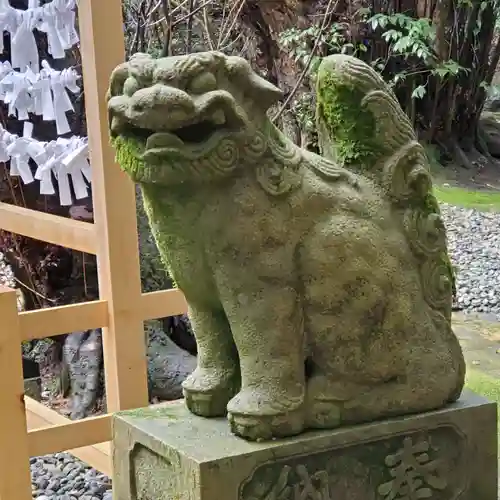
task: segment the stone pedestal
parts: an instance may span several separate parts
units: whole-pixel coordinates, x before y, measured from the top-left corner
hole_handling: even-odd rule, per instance
[[[114,499],[119,500],[413,500],[421,499],[452,500],[497,500],[497,426],[496,405],[467,391],[457,403],[439,411],[328,431],[312,432],[290,439],[263,443],[250,443],[231,435],[225,419],[204,419],[191,415],[181,401],[141,410],[128,411],[117,414],[113,421]]]

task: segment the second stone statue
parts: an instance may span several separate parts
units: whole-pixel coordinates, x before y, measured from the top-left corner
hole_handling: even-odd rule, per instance
[[[188,301],[190,317],[198,345],[198,366],[184,384],[185,400],[191,412],[204,417],[228,416],[233,433],[252,441],[295,435],[309,428],[320,429],[437,409],[458,399],[464,383],[465,367],[462,352],[450,325],[453,274],[447,255],[445,232],[433,194],[427,159],[410,123],[391,91],[373,69],[354,57],[334,56],[324,59],[317,80],[318,121],[323,157],[298,148],[273,125],[266,111],[281,98],[281,91],[254,73],[245,59],[210,52],[158,59],[139,53],[113,71],[109,93],[110,128],[120,165],[141,188],[148,217],[163,260]]]

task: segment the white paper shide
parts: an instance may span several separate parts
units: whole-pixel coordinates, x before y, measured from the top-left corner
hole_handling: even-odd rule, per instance
[[[46,60],[40,60],[34,33],[35,29],[46,34],[49,52],[53,59],[64,59],[66,51],[79,42],[78,34],[75,28],[75,18],[76,0],[54,0],[41,6],[39,0],[29,0],[28,10],[19,10],[11,7],[8,0],[0,0],[0,31],[10,33],[11,47],[11,61],[0,63],[0,100],[6,104],[9,116],[13,116],[24,123],[24,134],[20,137],[0,127],[0,162],[10,162],[10,175],[19,176],[25,184],[40,181],[40,194],[53,196],[58,191],[61,205],[72,205],[72,185],[75,199],[88,197],[91,178],[87,139],[77,136],[45,142],[32,138],[33,126],[29,121],[31,115],[41,116],[44,121],[55,121],[58,137],[70,133],[67,112],[75,111],[68,93],[77,95],[80,91],[79,82],[80,76],[72,67],[60,70],[53,69]],[[34,176],[29,161],[34,161],[37,168]],[[4,51],[2,35],[0,37],[0,52]],[[59,185],[56,192],[54,181]]]

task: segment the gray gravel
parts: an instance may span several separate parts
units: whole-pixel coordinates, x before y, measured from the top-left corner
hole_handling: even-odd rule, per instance
[[[457,273],[457,306],[467,312],[496,313],[500,321],[500,214],[484,212],[441,204],[442,214],[447,230],[449,250]],[[33,498],[39,500],[112,500],[110,479],[66,452],[53,455],[31,458],[30,462],[32,477]],[[10,286],[14,286],[12,271],[0,260],[0,283]]]
[[[466,312],[484,313],[495,314],[500,320],[500,213],[490,212],[485,212],[442,204],[441,207],[443,219],[447,229],[449,252],[457,274],[457,307]]]
[[[33,498],[39,500],[112,500],[110,479],[104,475],[84,464],[68,453],[57,453],[59,454],[30,458]]]

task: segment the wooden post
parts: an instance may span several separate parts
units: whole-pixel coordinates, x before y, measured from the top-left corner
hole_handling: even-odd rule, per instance
[[[27,427],[24,400],[24,393],[20,329],[17,308],[17,296],[15,291],[0,285],[0,435],[0,500],[30,500],[32,497]]]
[[[121,0],[79,0],[79,13],[82,62],[92,177],[92,188],[97,244],[97,255],[100,298],[109,302],[109,325],[103,332],[107,405],[108,412],[148,406],[145,334],[141,314],[141,290],[135,198],[135,190],[132,182],[120,169],[114,159],[114,152],[109,142],[106,97],[111,71],[125,59]]]

